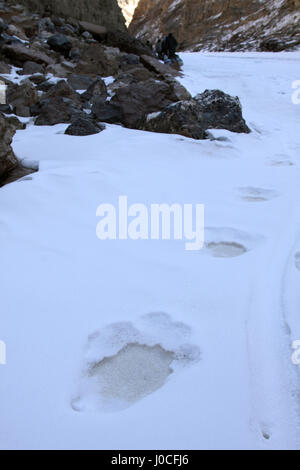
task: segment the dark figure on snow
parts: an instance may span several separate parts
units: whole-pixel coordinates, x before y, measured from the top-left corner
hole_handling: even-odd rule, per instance
[[[160,38],[157,42],[156,47],[156,52],[159,59],[163,59],[163,57],[164,57],[162,44],[163,44],[161,39]]]
[[[165,36],[162,42],[161,49],[162,55],[164,56],[168,56],[169,53],[167,40],[168,38],[169,37]]]
[[[174,59],[176,55],[176,51],[178,44],[177,40],[175,38],[171,32],[167,37],[166,40],[166,44],[169,58],[172,59]]]

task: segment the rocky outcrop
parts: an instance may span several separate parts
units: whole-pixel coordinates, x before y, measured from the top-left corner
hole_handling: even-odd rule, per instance
[[[243,133],[249,133],[250,131],[242,115],[242,108],[239,99],[226,94],[219,90],[206,90],[204,93],[196,95],[193,99],[181,101],[169,106],[161,112],[149,114],[141,124],[140,128],[148,131],[172,134],[177,134],[196,139],[204,139],[207,137],[206,130],[214,128],[226,129],[232,132]]]
[[[10,3],[17,3],[26,5],[30,10],[48,16],[62,16],[66,18],[72,17],[76,19],[93,23],[106,27],[110,30],[125,30],[125,21],[120,8],[118,5],[117,0],[18,0],[16,1],[10,1]]]
[[[123,118],[122,122],[125,126],[133,128],[138,128],[140,122],[145,115],[162,110],[170,104],[178,101],[178,96],[175,87],[171,84],[164,81],[151,79],[137,83],[131,83],[126,86],[122,86],[116,90],[114,95],[110,103],[121,108]]]
[[[1,135],[0,144],[0,185],[6,175],[18,165],[17,159],[11,147],[12,139],[15,133],[15,128],[0,112],[0,137]]]
[[[181,50],[211,50],[215,51],[222,50],[282,50],[292,48],[300,44],[300,31],[298,26],[300,18],[300,0],[213,0],[167,0],[163,2],[159,0],[140,0],[130,26],[131,33],[138,37],[149,40],[155,43],[157,38],[169,32],[173,32],[179,40]],[[273,45],[264,43],[271,40]]]

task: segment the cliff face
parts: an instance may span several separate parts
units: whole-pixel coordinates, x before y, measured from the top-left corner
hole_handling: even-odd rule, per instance
[[[158,37],[171,31],[178,37],[181,49],[198,50],[204,49],[211,50],[227,50],[258,49],[263,41],[276,38],[283,44],[283,48],[288,48],[293,45],[300,43],[300,33],[298,25],[300,18],[300,0],[171,0],[140,0],[129,29],[135,35],[155,42]]]
[[[68,17],[72,17],[76,19],[94,23],[104,26],[111,30],[125,30],[125,21],[119,6],[117,0],[15,0],[8,3],[24,4],[31,10],[42,14],[46,12],[49,8],[52,15]]]

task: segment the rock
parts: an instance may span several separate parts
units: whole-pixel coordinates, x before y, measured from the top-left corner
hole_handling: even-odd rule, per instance
[[[7,30],[8,26],[3,20],[4,19],[0,18],[0,34],[1,34],[5,31]]]
[[[93,37],[98,40],[103,40],[105,37],[107,33],[107,28],[91,23],[83,21],[79,21],[79,25],[84,32],[83,34],[88,33],[89,37],[86,36],[85,38],[88,39],[92,37]]]
[[[61,27],[65,24],[65,20],[63,18],[59,17],[52,17],[52,21],[55,26],[57,27]]]
[[[67,78],[71,72],[70,68],[62,64],[57,63],[52,65],[47,66],[46,71],[47,74],[51,74],[59,78]]]
[[[20,73],[20,75],[24,75],[43,74],[44,72],[44,66],[35,62],[29,61],[28,61],[24,63],[23,69]]]
[[[22,115],[28,111],[24,111],[24,107],[28,108],[38,102],[39,100],[38,94],[35,88],[30,81],[26,80],[25,82],[20,85],[13,84],[8,86],[7,91],[7,103],[13,107],[15,113],[23,117],[27,117],[27,115]],[[20,114],[17,113],[20,112]]]
[[[123,113],[121,107],[110,103],[111,102],[104,102],[98,99],[94,103],[92,107],[92,112],[93,116],[97,119],[97,121],[109,123],[114,124],[120,124],[123,120]]]
[[[8,114],[12,114],[13,112],[12,107],[10,105],[6,104],[0,104],[0,113]]]
[[[52,21],[49,17],[46,17],[39,20],[38,24],[38,28],[39,34],[43,31],[45,31],[53,34],[55,31],[55,26]]]
[[[22,123],[16,116],[8,116],[10,117],[6,117],[7,122],[13,127],[15,131],[18,130],[22,130],[26,129],[26,124]]]
[[[46,77],[44,75],[40,74],[37,74],[30,76],[28,79],[33,83],[36,85],[41,85],[44,81],[45,83]]]
[[[75,136],[86,136],[100,133],[102,131],[105,129],[105,126],[93,123],[90,119],[81,117],[76,119],[75,119],[70,126],[66,129],[65,134]]]
[[[0,36],[0,46],[4,45],[2,44],[9,45],[14,45],[21,44],[21,41],[17,38],[14,36],[9,35],[5,32],[3,32]]]
[[[232,132],[245,133],[250,132],[242,116],[242,111],[239,99],[226,94],[218,90],[207,90],[203,93],[198,95],[193,99],[180,101],[167,107],[161,112],[150,114],[144,117],[140,124],[140,129],[155,132],[173,134],[177,134],[196,139],[203,139],[207,137],[206,130],[218,128],[226,129]]]
[[[171,88],[173,93],[176,100],[177,101],[183,101],[190,100],[192,97],[188,90],[172,76],[165,75],[165,81],[168,83]]]
[[[284,41],[281,40],[277,38],[269,38],[260,42],[260,43],[259,47],[261,51],[266,52],[279,52],[284,50],[288,48]]]
[[[7,64],[4,62],[0,61],[0,74],[10,74],[11,72],[11,66]]]
[[[115,94],[111,100],[111,104],[117,105],[122,109],[123,115],[123,124],[128,127],[137,128],[141,119],[148,114],[162,110],[170,104],[177,101],[177,97],[174,93],[173,88],[166,82],[151,79],[138,83],[133,83],[129,85],[118,88],[115,92]]]
[[[126,75],[132,77],[132,81],[137,81],[137,82],[141,81],[145,81],[151,78],[155,78],[155,75],[141,65],[133,68],[129,68],[126,74],[119,74],[117,78],[121,79],[122,81],[122,77]]]
[[[81,56],[81,54],[79,48],[75,47],[74,47],[70,50],[69,55],[70,60],[75,61],[73,62],[78,62]]]
[[[199,107],[199,111],[203,113],[203,124],[206,129],[226,129],[232,132],[243,133],[251,133],[242,115],[242,109],[240,101],[238,97],[233,97],[219,90],[206,90],[204,93],[196,95],[194,99]]]
[[[90,40],[94,38],[93,37],[91,33],[87,31],[85,31],[82,33],[82,37],[86,40]]]
[[[48,92],[51,88],[55,86],[55,85],[48,80],[43,80],[37,87],[37,91]]]
[[[13,137],[15,133],[15,129],[4,116],[0,112],[0,133],[1,137],[0,144],[0,183],[6,174],[18,165],[17,159],[12,149],[11,145]]]
[[[90,76],[103,76],[101,77],[115,76],[118,72],[120,64],[120,51],[115,48],[108,48],[102,45],[95,43],[91,44],[83,44],[81,50],[81,58],[78,63],[75,69],[74,68],[74,73],[79,74]]]
[[[12,24],[10,24],[6,30],[7,35],[8,34],[24,41],[28,41],[28,39],[25,33],[19,28]]]
[[[107,88],[105,82],[100,78],[98,78],[89,86],[86,92],[81,95],[81,96],[84,100],[93,102],[96,98],[101,98],[101,100],[106,101],[108,95],[107,92]]]
[[[109,31],[106,36],[105,41],[107,45],[119,48],[123,52],[140,56],[144,54],[148,56],[150,51],[148,47],[146,46],[139,40],[130,35],[126,30],[126,32],[118,31]]]
[[[0,179],[0,187],[3,187],[4,185],[12,183],[19,180],[24,177],[34,173],[38,170],[36,170],[32,169],[23,167],[19,162],[18,164],[15,168],[8,172],[2,180]]]
[[[161,112],[149,114],[149,115],[145,117],[140,126],[140,129],[153,132],[171,134],[176,134],[195,139],[204,139],[206,136],[201,113],[199,113],[199,108],[197,104],[193,99],[188,101],[181,101],[171,105]]]
[[[143,54],[141,57],[141,61],[144,66],[148,69],[163,77],[166,76],[171,76],[175,77],[180,75],[181,74],[177,70],[170,66],[161,62],[157,59],[148,55]]]
[[[74,36],[76,33],[76,28],[69,24],[65,24],[60,28],[60,32],[63,34],[70,35]]]
[[[43,100],[56,97],[63,97],[67,98],[72,99],[77,102],[80,102],[80,95],[76,93],[73,89],[65,80],[61,80],[49,89],[43,96]]]
[[[71,122],[74,117],[80,115],[80,110],[72,101],[67,98],[58,96],[53,98],[47,99],[42,101],[40,107],[39,114],[35,121],[35,125],[39,125],[41,126],[48,125],[50,126],[61,123],[67,123]]]
[[[54,63],[56,61],[45,53],[38,50],[34,48],[28,48],[21,44],[16,45],[7,45],[2,48],[2,52],[7,58],[11,59],[13,65],[20,67],[24,67],[23,66],[25,62],[30,61],[40,64],[49,65]]]
[[[66,57],[68,57],[69,53],[72,48],[72,43],[65,35],[61,34],[54,34],[54,35],[50,37],[47,41],[47,43],[50,47],[53,50],[65,56]]]
[[[127,67],[128,66],[133,66],[140,65],[140,58],[138,55],[134,54],[132,54],[122,53],[120,59],[120,63],[122,70],[123,68],[126,69]]]
[[[19,105],[14,108],[14,111],[17,116],[26,118],[31,116],[31,107],[29,106]]]
[[[68,81],[69,85],[76,91],[77,90],[87,90],[90,85],[92,85],[93,81],[94,81],[93,78],[85,76],[86,75],[79,75],[73,74],[69,76]]]

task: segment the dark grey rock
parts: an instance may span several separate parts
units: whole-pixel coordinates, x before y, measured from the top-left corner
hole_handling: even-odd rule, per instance
[[[203,125],[205,129],[226,129],[232,132],[243,133],[251,133],[242,115],[242,107],[238,97],[233,97],[219,90],[205,90],[204,93],[196,95],[194,98],[199,108],[199,113],[202,113],[203,117]]]
[[[68,56],[70,51],[72,48],[72,43],[65,35],[61,34],[56,34],[52,36],[47,40],[47,44],[51,47],[50,48],[59,53],[64,55],[66,57]]]
[[[100,133],[102,131],[105,129],[105,126],[98,124],[93,123],[90,119],[81,117],[80,117],[76,119],[75,119],[70,126],[66,129],[65,134],[75,136],[86,136]]]
[[[123,115],[121,107],[117,105],[112,104],[109,102],[104,102],[101,100],[97,100],[92,107],[92,112],[93,116],[97,119],[97,121],[115,124],[121,123],[123,119]]]
[[[92,85],[94,81],[93,78],[89,77],[85,75],[78,75],[74,74],[68,77],[68,83],[75,91],[78,90],[86,90],[88,89],[90,85]]]

